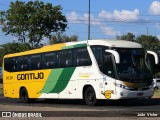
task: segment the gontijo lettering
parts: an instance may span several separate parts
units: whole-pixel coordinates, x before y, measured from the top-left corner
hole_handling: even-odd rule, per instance
[[[18,74],[17,76],[17,80],[29,80],[42,79],[44,78],[44,73],[42,72],[38,72],[40,73],[32,73]]]

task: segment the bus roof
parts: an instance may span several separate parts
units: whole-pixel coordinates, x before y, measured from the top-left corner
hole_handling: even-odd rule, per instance
[[[88,40],[88,42],[86,41],[72,42],[68,42],[67,46],[71,45],[82,44],[87,44],[87,42],[90,46],[95,45],[99,45],[111,47],[126,48],[142,48],[142,44],[141,46],[139,43],[123,40],[115,40],[103,39],[99,39],[97,40]]]
[[[101,45],[111,47],[126,48],[142,48],[142,47],[139,43],[123,40],[92,40],[94,41],[93,43],[91,39],[89,42],[89,45]]]
[[[61,50],[67,48],[74,48],[76,46],[87,44],[91,46],[94,45],[98,45],[111,47],[124,48],[141,48],[143,47],[139,44],[134,42],[122,40],[111,40],[103,39],[99,39],[97,40],[90,40],[86,41],[70,42],[57,44],[45,46],[41,48],[27,51],[23,52],[16,53],[12,54],[5,55],[4,58],[8,57],[12,57],[24,55],[33,54],[44,52],[54,51],[57,50]]]

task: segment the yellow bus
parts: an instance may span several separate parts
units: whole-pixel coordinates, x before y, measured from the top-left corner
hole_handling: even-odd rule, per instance
[[[146,97],[151,97],[153,94],[153,85],[151,66],[150,62],[148,58],[148,54],[154,54],[155,63],[153,64],[158,64],[158,59],[156,55],[152,52],[147,52],[140,44],[132,42],[119,40],[91,40],[89,41],[73,42],[57,44],[43,47],[38,49],[17,53],[13,54],[9,54],[4,56],[3,73],[4,96],[11,98],[20,98],[22,102],[26,103],[33,99],[43,98],[48,99],[83,99],[89,105],[95,105],[98,99],[111,99],[115,100],[120,99],[128,99]]]

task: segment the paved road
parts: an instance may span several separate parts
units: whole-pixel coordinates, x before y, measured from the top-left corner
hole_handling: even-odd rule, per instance
[[[121,105],[114,101],[112,101],[102,102],[104,103],[97,106],[86,106],[82,100],[58,100],[57,102],[41,100],[36,101],[32,103],[26,104],[21,103],[18,99],[12,99],[4,98],[1,94],[0,96],[0,111],[7,111],[26,112],[31,112],[36,111],[42,112],[42,113],[44,117],[45,116],[64,117],[101,117],[99,118],[105,117],[112,116],[110,117],[116,116],[118,117],[113,119],[117,119],[120,117],[126,117],[126,116],[130,117],[135,117],[139,114],[143,116],[145,114],[145,119],[148,119],[148,117],[146,117],[148,114],[156,115],[160,116],[160,98],[144,99],[134,100],[130,100],[129,102],[122,105]],[[43,112],[41,111],[51,111],[49,112]],[[156,119],[160,119],[159,117],[156,117]]]

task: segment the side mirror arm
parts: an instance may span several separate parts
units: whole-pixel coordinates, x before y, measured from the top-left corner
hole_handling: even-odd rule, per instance
[[[120,62],[120,56],[118,52],[113,50],[106,50],[104,51],[112,54],[113,54],[113,55],[115,59],[115,61],[118,65]]]
[[[155,52],[151,51],[147,51],[147,53],[153,55],[155,60],[155,64],[158,64],[159,63],[158,56]]]

